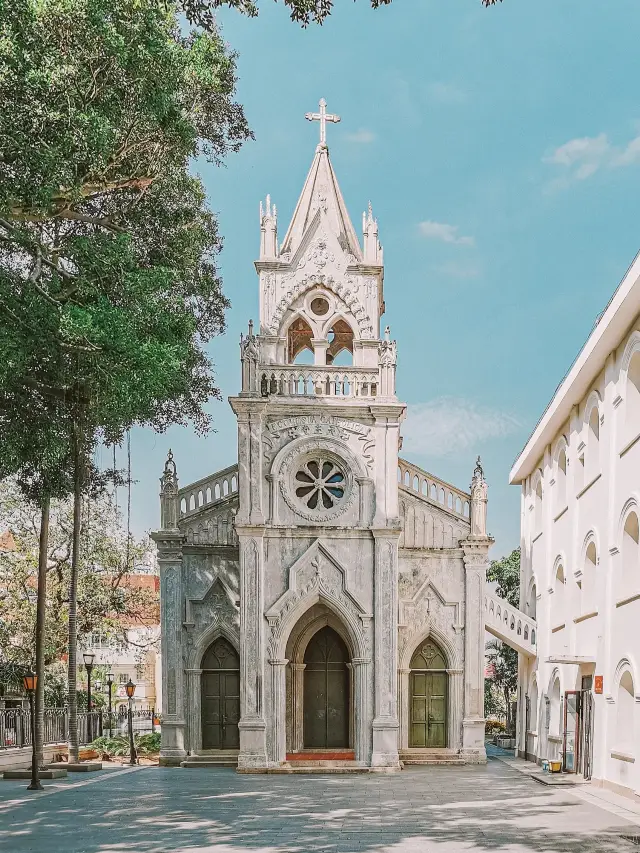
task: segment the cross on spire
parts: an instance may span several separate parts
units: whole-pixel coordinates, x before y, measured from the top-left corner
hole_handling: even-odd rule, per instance
[[[338,123],[341,120],[339,115],[333,114],[328,114],[326,111],[326,101],[323,97],[319,102],[319,113],[313,113],[309,112],[305,114],[305,118],[310,121],[320,121],[320,146],[326,147],[326,122]]]

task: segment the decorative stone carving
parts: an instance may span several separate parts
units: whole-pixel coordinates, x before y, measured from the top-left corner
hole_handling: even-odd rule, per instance
[[[371,427],[360,423],[326,414],[320,415],[307,415],[282,419],[269,423],[262,437],[264,458],[269,465],[276,452],[288,442],[304,436],[337,439],[347,442],[354,441],[358,444],[353,448],[364,460],[370,472],[373,466],[375,441]]]
[[[461,603],[456,601],[447,601],[437,587],[433,583],[429,577],[410,600],[401,599],[399,605],[399,619],[400,647],[399,660],[402,661],[406,651],[412,652],[415,638],[424,634],[432,626],[437,627],[441,635],[453,637],[461,632],[463,626],[460,618],[461,612]]]
[[[471,536],[487,536],[486,522],[487,514],[487,484],[484,478],[484,474],[479,455],[474,472],[470,490],[471,492],[471,511],[470,515],[471,527]]]
[[[211,585],[209,589],[201,599],[188,598],[186,602],[186,625],[193,628],[197,634],[213,625],[222,623],[239,631],[239,610],[232,593],[223,583],[221,579],[217,577]]]
[[[333,520],[347,511],[354,502],[357,492],[352,471],[349,465],[325,439],[310,439],[292,450],[283,460],[280,470],[279,484],[281,493],[288,506],[298,515],[305,519],[319,523]],[[312,507],[304,502],[298,494],[300,484],[296,479],[297,472],[306,466],[311,458],[326,460],[333,463],[343,474],[341,485],[343,492],[342,498],[330,507],[324,506]]]
[[[310,607],[313,599],[319,596],[335,607],[357,638],[360,647],[357,651],[360,656],[368,657],[370,653],[369,621],[371,617],[347,589],[345,571],[323,543],[318,540],[294,563],[289,572],[289,588],[266,613],[270,631],[268,643],[268,657],[277,658],[284,632],[287,627],[289,615],[297,611],[301,602],[308,598]]]

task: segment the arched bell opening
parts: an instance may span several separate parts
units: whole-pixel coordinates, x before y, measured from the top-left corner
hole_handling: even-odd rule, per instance
[[[415,651],[410,662],[409,695],[409,748],[446,748],[448,744],[448,698],[449,688],[446,656],[440,646],[430,638],[421,643]]]
[[[313,332],[310,326],[303,317],[298,317],[290,324],[287,334],[287,360],[289,364],[313,364],[314,360],[312,339],[313,341]]]
[[[238,652],[225,637],[221,636],[212,642],[203,655],[201,665],[201,710],[202,750],[226,750],[239,748],[240,690],[240,669]]]
[[[349,366],[353,364],[353,346],[354,334],[352,329],[346,321],[340,318],[334,321],[327,335],[328,343],[326,358],[327,365],[344,366]]]

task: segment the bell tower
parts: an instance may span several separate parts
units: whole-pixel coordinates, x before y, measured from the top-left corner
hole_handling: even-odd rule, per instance
[[[329,155],[325,126],[341,121],[320,101],[318,113],[307,113],[306,118],[319,123],[320,140],[284,239],[278,243],[278,210],[269,196],[260,205],[260,253],[255,265],[259,280],[259,325],[241,337],[242,389],[230,402],[238,420],[239,506],[235,521],[240,550],[240,655],[242,672],[239,769],[249,771],[282,764],[288,754],[305,744],[301,691],[304,665],[295,660],[308,620],[323,620],[343,638],[351,665],[349,745],[361,765],[398,770],[397,715],[397,591],[399,522],[397,476],[399,431],[406,407],[395,397],[396,347],[387,328],[381,337],[384,268],[378,228],[370,202],[362,219],[362,243],[352,225]]]

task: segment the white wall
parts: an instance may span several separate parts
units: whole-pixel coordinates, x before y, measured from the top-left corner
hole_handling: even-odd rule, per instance
[[[563,699],[565,690],[579,689],[583,675],[603,675],[604,693],[595,696],[594,758],[593,778],[624,793],[640,793],[640,623],[640,552],[637,522],[640,500],[640,315],[604,363],[588,392],[572,408],[571,416],[548,444],[533,471],[522,483],[521,520],[521,608],[535,606],[538,623],[538,659],[521,662],[520,684],[521,696],[538,697],[538,711],[531,710],[531,721],[537,720],[526,735],[526,751],[540,758],[554,758],[561,748],[562,719],[559,734],[553,731],[557,712],[553,700],[550,705],[551,731],[547,730],[545,697],[552,698],[556,679]],[[521,753],[525,750],[525,736],[522,724],[518,742]],[[563,470],[562,453],[566,455],[566,475]],[[531,595],[534,583],[537,597]]]

